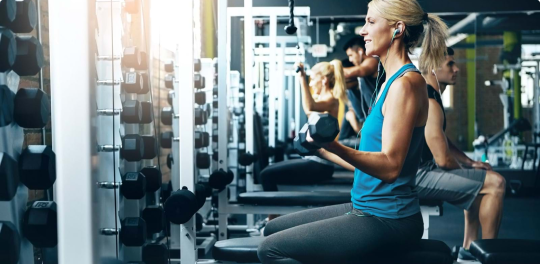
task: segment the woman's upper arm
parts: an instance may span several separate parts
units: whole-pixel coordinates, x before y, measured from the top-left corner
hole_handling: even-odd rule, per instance
[[[332,98],[330,98],[326,100],[316,101],[312,104],[310,111],[315,112],[321,112],[321,113],[325,112],[329,112],[336,106],[336,102],[338,104],[340,103],[336,100]]]
[[[418,113],[422,104],[421,97],[417,88],[413,86],[410,79],[405,76],[394,81],[389,90],[385,102],[384,117],[382,135],[382,151],[394,167],[400,171],[407,155],[413,131],[416,125]]]

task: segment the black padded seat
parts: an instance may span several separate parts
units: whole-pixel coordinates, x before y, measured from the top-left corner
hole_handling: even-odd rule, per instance
[[[470,252],[483,264],[540,264],[540,240],[509,239],[488,239],[484,240],[478,240],[471,243]]]
[[[339,204],[352,202],[350,192],[312,192],[290,191],[279,191],[277,192],[248,192],[239,194],[238,199],[238,203],[243,204],[273,206],[322,206]]]
[[[413,249],[403,253],[393,254],[376,254],[377,256],[372,259],[367,258],[358,262],[358,264],[443,264],[451,264],[453,261],[451,255],[451,251],[445,243],[435,240],[421,240],[417,246]],[[248,238],[239,238],[220,241],[216,242],[213,248],[213,259],[220,261],[225,261],[241,263],[260,263],[257,254],[257,249],[259,245],[266,238],[262,237],[250,237]]]
[[[438,206],[442,208],[443,202],[442,200],[432,200],[420,199],[419,203],[420,203],[421,207],[422,205],[427,206]]]

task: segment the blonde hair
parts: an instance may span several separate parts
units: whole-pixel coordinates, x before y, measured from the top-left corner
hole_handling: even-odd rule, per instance
[[[441,18],[435,15],[425,13],[417,0],[372,0],[368,5],[369,8],[373,8],[380,16],[389,21],[389,25],[395,25],[398,21],[402,21],[406,26],[403,40],[407,50],[411,54],[411,49],[417,45],[423,33],[425,34],[422,46],[423,47],[419,62],[419,67],[423,74],[436,69],[444,62],[445,58],[446,45],[445,41],[448,35],[448,28]],[[424,26],[424,21],[427,24]]]
[[[332,89],[333,98],[341,100],[344,104],[348,102],[348,98],[346,94],[346,84],[344,76],[343,68],[342,64],[340,60],[333,60],[330,62],[322,62],[318,63],[311,68],[312,72],[316,74],[320,74],[328,79],[330,88]]]

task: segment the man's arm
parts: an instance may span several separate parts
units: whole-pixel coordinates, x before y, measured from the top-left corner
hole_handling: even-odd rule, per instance
[[[373,58],[370,57],[363,60],[361,64],[357,66],[349,67],[343,69],[344,71],[345,78],[353,78],[369,76],[373,75],[377,70],[377,63],[378,63],[377,59]]]
[[[428,118],[425,129],[425,138],[428,146],[438,166],[444,169],[457,169],[461,168],[460,164],[458,163],[456,159],[451,153],[450,149],[448,145],[447,138],[443,130],[444,115],[440,106],[436,100],[429,98],[429,107]]]
[[[363,123],[363,122],[358,121],[358,120],[354,112],[355,111],[350,110],[345,113],[345,117],[347,121],[348,121],[355,133],[359,133],[360,129],[361,130]]]
[[[492,170],[492,168],[490,164],[472,160],[464,153],[453,144],[450,139],[447,138],[447,140],[450,150],[451,153],[460,164],[466,167],[473,168],[479,168],[487,170]]]

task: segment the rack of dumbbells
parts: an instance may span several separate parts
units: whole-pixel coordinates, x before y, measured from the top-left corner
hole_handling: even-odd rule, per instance
[[[13,263],[34,263],[34,247],[42,253],[37,255],[41,260],[43,255],[54,255],[57,239],[56,205],[51,194],[56,179],[55,154],[50,146],[45,143],[45,128],[49,123],[51,112],[50,98],[43,90],[43,81],[42,68],[44,64],[44,55],[40,39],[41,33],[39,8],[34,0],[2,0],[0,4],[0,171],[0,262],[8,264]],[[28,203],[29,191],[43,190],[47,194],[30,203]],[[41,135],[41,145],[32,145],[31,139],[36,133]],[[31,83],[39,88],[19,87],[21,75],[27,84]],[[38,81],[32,78],[38,74]]]
[[[165,256],[166,246],[153,241],[163,231],[164,225],[163,210],[159,204],[158,193],[162,180],[160,167],[153,165],[158,149],[155,137],[152,88],[149,78],[151,74],[149,67],[150,61],[149,32],[144,19],[148,14],[149,7],[144,8],[145,1],[96,1],[97,32],[96,36],[97,50],[96,58],[97,82],[96,100],[98,121],[97,146],[99,161],[101,165],[96,187],[100,197],[106,202],[100,203],[101,211],[99,221],[101,237],[99,245],[103,256],[115,256],[120,259],[131,261],[138,261],[152,259],[156,256]],[[134,32],[143,32],[140,39],[133,39]]]

